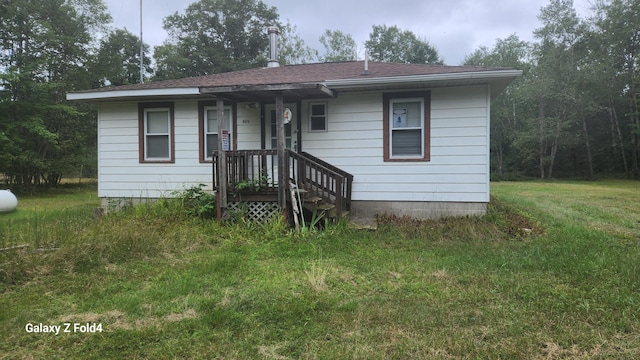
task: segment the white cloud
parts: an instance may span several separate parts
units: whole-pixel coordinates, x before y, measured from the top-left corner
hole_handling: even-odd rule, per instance
[[[322,50],[318,39],[326,29],[339,30],[352,35],[360,48],[368,38],[373,25],[395,25],[404,30],[409,30],[428,41],[436,48],[447,64],[457,65],[461,63],[466,56],[482,45],[490,47],[494,45],[496,39],[503,38],[515,33],[523,40],[533,41],[532,31],[540,25],[537,19],[540,9],[548,4],[547,0],[375,0],[364,1],[335,0],[313,1],[289,0],[262,0],[268,5],[277,7],[282,21],[289,19],[309,46]],[[162,20],[177,11],[182,12],[194,0],[143,0],[143,37],[145,42],[153,46],[160,45],[168,35],[162,28]],[[115,28],[126,28],[135,34],[139,34],[139,1],[125,0],[104,0],[112,14]],[[579,14],[588,14],[589,0],[574,0],[575,6]]]

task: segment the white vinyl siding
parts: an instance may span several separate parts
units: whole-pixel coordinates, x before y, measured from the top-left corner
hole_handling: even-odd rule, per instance
[[[320,158],[354,175],[352,200],[460,202],[489,202],[489,92],[487,86],[431,88],[430,137],[430,160],[426,162],[385,162],[383,158],[383,92],[339,93],[338,97],[326,101],[327,132],[310,132],[310,121],[302,121],[302,150]],[[212,163],[200,163],[199,128],[198,100],[174,101],[174,163],[139,163],[138,130],[138,102],[100,103],[98,125],[99,196],[104,198],[115,197],[128,197],[135,198],[171,196],[171,192],[202,183],[210,187],[212,180]],[[237,108],[237,149],[260,149],[260,112],[255,103],[238,103]],[[310,114],[309,106],[312,102],[302,101],[302,114]],[[266,118],[267,148],[270,144],[270,120]],[[295,112],[295,107],[287,105]]]
[[[485,203],[489,201],[489,170],[488,165],[489,137],[489,95],[487,86],[474,86],[431,89],[430,140],[431,153],[429,162],[383,162],[383,100],[382,93],[362,93],[342,94],[336,99],[329,101],[329,131],[325,133],[303,133],[303,150],[347,171],[354,175],[352,200],[459,202],[476,202]]]
[[[260,108],[257,103],[251,103],[247,104],[238,104],[237,125],[237,150],[244,150],[261,149],[261,131]]]
[[[138,120],[138,102],[128,102],[101,103],[99,108],[98,123],[98,196],[105,198],[127,197],[132,198],[155,198],[171,196],[172,192],[181,190],[201,183],[207,185],[206,189],[211,190],[212,176],[212,163],[199,161],[199,137],[205,135],[199,134],[198,100],[181,100],[174,102],[174,163],[139,163]],[[259,107],[238,104],[238,149],[260,149],[260,116]]]

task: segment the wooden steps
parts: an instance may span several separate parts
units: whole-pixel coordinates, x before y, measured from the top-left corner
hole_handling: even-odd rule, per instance
[[[302,205],[307,211],[311,213],[315,213],[319,216],[325,217],[333,221],[337,221],[337,210],[336,205],[328,202],[324,200],[319,196],[311,190],[303,189],[299,189],[300,197],[301,195]],[[350,212],[343,210],[341,213],[341,217],[347,217]]]

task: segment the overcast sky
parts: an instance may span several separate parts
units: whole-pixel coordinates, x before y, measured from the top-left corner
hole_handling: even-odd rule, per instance
[[[533,41],[532,31],[540,26],[537,16],[541,7],[546,6],[550,0],[321,0],[262,0],[267,4],[277,8],[282,22],[290,21],[294,25],[306,44],[323,52],[323,48],[318,39],[326,29],[339,30],[352,35],[361,50],[368,37],[373,25],[396,25],[403,30],[410,30],[436,48],[447,65],[460,65],[466,56],[482,45],[492,48],[497,38],[505,38],[515,32],[522,40]],[[176,12],[184,13],[187,6],[196,0],[142,0],[143,28],[143,41],[153,47],[161,44],[167,35],[162,26],[162,19]],[[114,28],[125,28],[138,36],[140,31],[140,0],[104,0],[112,14]],[[580,16],[589,14],[590,0],[574,0],[574,5]]]

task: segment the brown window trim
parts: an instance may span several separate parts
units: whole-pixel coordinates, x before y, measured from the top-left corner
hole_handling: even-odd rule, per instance
[[[139,162],[142,163],[167,163],[165,164],[175,163],[175,131],[174,102],[150,102],[146,103],[138,103],[139,148]],[[151,160],[145,159],[145,136],[144,115],[145,109],[151,109],[154,108],[169,108],[170,128],[170,158],[167,160]]]
[[[205,119],[205,107],[216,107],[217,105],[216,101],[198,101],[198,126],[199,160],[200,163],[212,163],[212,160],[206,159],[205,152],[205,143],[204,139],[205,135],[204,123]],[[225,101],[225,107],[230,105],[232,113],[232,131],[232,148],[237,150],[237,103]]]
[[[408,92],[386,93],[383,94],[383,132],[384,154],[384,162],[423,162],[430,161],[430,129],[431,91],[416,91],[414,92]],[[420,158],[391,158],[390,141],[390,130],[389,105],[391,100],[396,99],[401,99],[404,98],[424,98],[424,137],[423,141],[424,149],[424,156]]]

